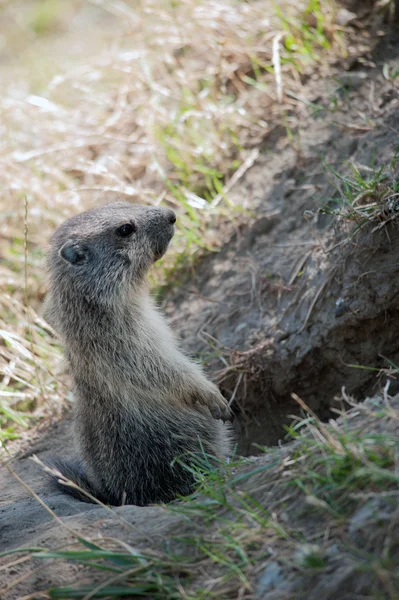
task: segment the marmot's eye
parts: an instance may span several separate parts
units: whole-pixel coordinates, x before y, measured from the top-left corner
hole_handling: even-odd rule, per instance
[[[136,231],[136,227],[131,223],[126,223],[119,227],[116,231],[117,234],[121,237],[127,237],[131,235]]]

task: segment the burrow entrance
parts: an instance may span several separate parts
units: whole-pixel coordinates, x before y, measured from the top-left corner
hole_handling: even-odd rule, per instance
[[[325,269],[325,255],[317,250],[309,261],[308,276],[303,278],[295,296],[299,303],[287,304],[276,328],[247,351],[233,353],[231,360],[233,367],[221,377],[221,387],[227,397],[235,396],[233,403],[238,416],[239,452],[245,455],[257,454],[257,445],[268,446],[289,440],[285,426],[292,422],[292,416],[306,413],[291,395],[296,394],[322,421],[338,417],[337,410],[346,407],[345,395],[360,401],[374,394],[389,381],[390,394],[398,392],[399,354],[399,229],[395,221],[347,243],[329,258],[329,266]],[[306,314],[304,320],[298,318],[298,313]],[[307,293],[310,288],[314,294]]]

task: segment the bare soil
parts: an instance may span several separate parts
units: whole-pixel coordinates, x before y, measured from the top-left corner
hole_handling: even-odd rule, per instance
[[[253,454],[258,450],[252,444],[273,445],[285,438],[284,426],[299,409],[290,394],[297,393],[323,420],[329,417],[342,387],[360,400],[376,392],[380,382],[375,372],[350,366],[387,367],[384,357],[399,365],[399,310],[397,302],[399,290],[399,238],[395,221],[372,233],[370,228],[349,238],[353,224],[346,225],[317,211],[325,200],[338,194],[322,168],[322,159],[341,173],[348,171],[347,160],[365,166],[388,164],[397,150],[399,123],[399,79],[391,81],[383,77],[383,65],[397,69],[399,50],[397,34],[383,39],[371,57],[342,74],[345,87],[336,80],[306,82],[302,102],[295,107],[300,117],[292,142],[288,139],[283,128],[276,126],[261,148],[258,159],[231,195],[245,200],[251,216],[243,223],[237,215],[234,234],[225,241],[220,251],[200,258],[188,276],[181,272],[181,284],[166,292],[163,305],[188,352],[208,357],[209,369],[229,398],[234,393],[240,453]],[[9,463],[18,475],[60,518],[56,521],[4,466],[0,475],[0,487],[3,491],[0,509],[0,552],[20,547],[59,547],[73,539],[66,526],[82,535],[133,539],[135,547],[158,547],[173,534],[196,526],[160,507],[120,507],[111,514],[106,509],[72,500],[48,488],[46,477],[26,454],[36,453],[40,458],[73,453],[68,419],[40,433],[36,445]],[[272,592],[258,587],[254,598],[367,598],[368,578],[353,587],[350,552],[344,569],[332,555],[331,580],[305,579],[300,572],[284,575],[286,587]],[[75,564],[29,561],[0,570],[0,587],[6,600],[76,581],[78,568]],[[24,577],[9,593],[3,591],[17,578]],[[93,582],[93,575],[82,571],[78,574]],[[326,109],[313,111],[310,102]],[[261,501],[271,500],[266,490]],[[218,352],[210,349],[214,339]],[[121,516],[132,525],[119,521]],[[268,456],[254,460],[268,461]],[[327,109],[336,103],[337,110]]]
[[[229,398],[234,392],[236,410],[241,413],[241,452],[253,454],[253,442],[264,445],[276,444],[284,435],[284,426],[299,407],[290,397],[295,392],[322,418],[330,417],[334,399],[344,385],[349,393],[360,399],[376,390],[378,383],[375,372],[355,367],[387,368],[385,357],[399,365],[399,326],[397,300],[399,280],[399,248],[397,223],[390,223],[373,232],[375,223],[351,237],[357,223],[338,223],[336,218],[319,212],[329,198],[337,198],[338,192],[323,166],[323,161],[342,175],[348,174],[348,162],[365,167],[388,165],[398,150],[399,105],[398,82],[384,80],[383,65],[397,65],[399,50],[396,34],[381,43],[368,62],[368,67],[353,64],[353,70],[337,74],[336,80],[308,82],[293,146],[278,127],[266,141],[258,160],[236,191],[237,200],[245,197],[256,218],[250,226],[240,226],[218,254],[207,256],[190,273],[184,284],[167,296],[165,308],[189,352],[209,355],[215,342],[218,350],[209,366]],[[338,97],[338,112],[323,110],[311,111],[304,102],[311,102],[319,107],[330,105],[332,97]],[[218,357],[219,353],[228,363],[227,369]],[[343,90],[340,78],[349,86]]]

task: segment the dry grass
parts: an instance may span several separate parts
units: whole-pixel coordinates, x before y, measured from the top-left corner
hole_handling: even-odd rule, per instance
[[[171,205],[179,212],[179,230],[172,250],[157,272],[158,280],[200,249],[217,249],[221,235],[214,227],[221,218],[231,219],[249,208],[245,199],[233,204],[231,189],[254,158],[254,151],[272,126],[279,122],[290,123],[289,102],[284,96],[284,89],[301,90],[301,76],[344,53],[343,36],[346,28],[336,25],[336,8],[332,1],[305,0],[274,3],[201,0],[123,2],[119,0],[46,0],[42,2],[3,2],[0,17],[8,47],[2,67],[0,110],[1,121],[0,166],[3,177],[0,204],[2,218],[0,283],[3,292],[0,307],[0,376],[0,425],[7,429],[11,420],[23,425],[24,418],[13,413],[14,409],[31,411],[47,398],[55,407],[65,393],[54,374],[61,354],[37,314],[46,289],[43,268],[46,241],[56,226],[67,217],[85,208],[121,198],[134,202]],[[274,68],[279,65],[277,85]],[[3,439],[13,432],[5,430]]]

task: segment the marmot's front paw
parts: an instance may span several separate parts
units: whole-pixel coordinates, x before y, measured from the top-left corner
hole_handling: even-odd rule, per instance
[[[208,407],[214,419],[220,419],[224,422],[232,420],[232,413],[227,401],[215,386],[215,389],[209,390],[205,393],[196,393],[194,398],[196,402]]]

